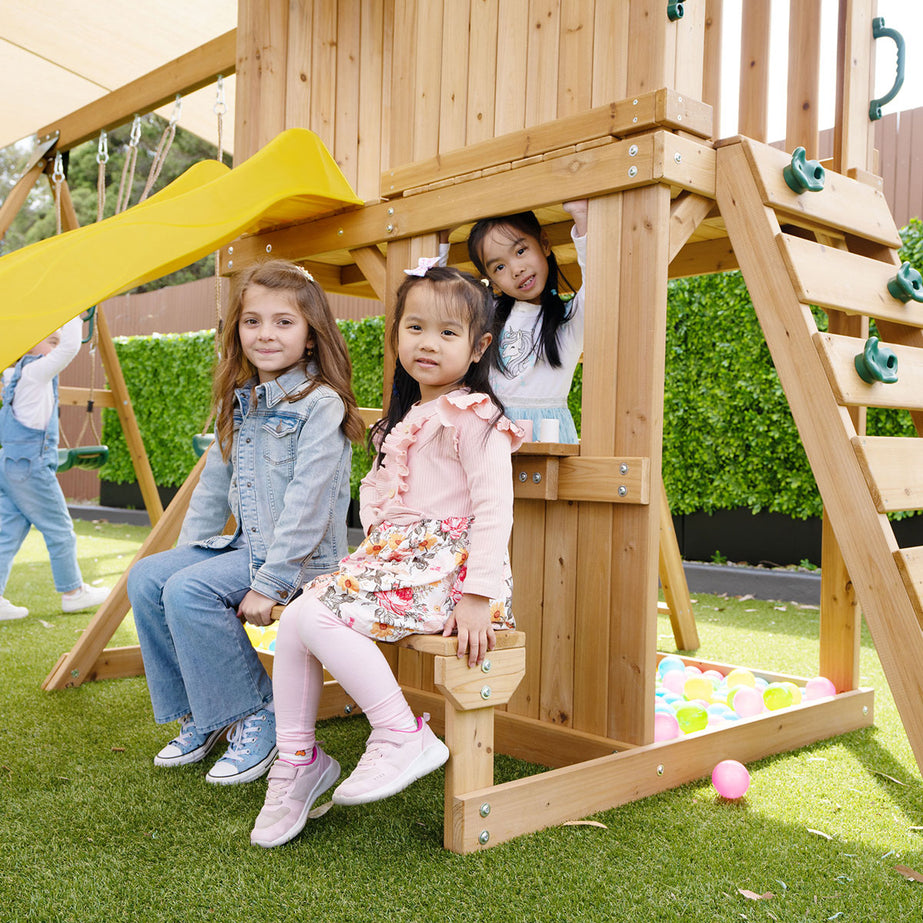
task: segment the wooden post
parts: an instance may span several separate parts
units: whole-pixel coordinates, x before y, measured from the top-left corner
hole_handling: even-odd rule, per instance
[[[790,0],[788,101],[786,113],[786,150],[790,152],[799,146],[805,147],[807,158],[816,158],[818,154],[818,131],[819,119],[818,106],[820,71],[821,0]]]
[[[771,8],[771,0],[750,0],[742,6],[739,99],[738,108],[738,133],[762,141],[767,141],[768,123],[769,59]]]
[[[834,135],[834,170],[848,176],[855,170],[874,172],[874,124],[869,119],[869,104],[873,94],[875,65],[874,42],[872,35],[872,22],[876,13],[876,0],[839,0],[836,112]]]

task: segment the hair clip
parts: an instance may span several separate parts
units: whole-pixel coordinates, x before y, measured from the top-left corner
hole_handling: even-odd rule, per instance
[[[296,269],[306,277],[310,282],[315,282],[313,275],[300,265],[294,264]]]
[[[412,269],[405,269],[404,273],[408,275],[419,277],[423,277],[430,268],[440,265],[440,257],[422,257],[419,258],[417,267]]]

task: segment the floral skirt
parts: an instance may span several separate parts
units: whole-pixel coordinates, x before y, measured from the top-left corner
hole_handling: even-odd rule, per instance
[[[337,572],[319,577],[305,588],[305,595],[315,597],[350,627],[375,640],[396,641],[408,635],[441,633],[464,589],[469,529],[473,518],[454,517],[440,520],[422,520],[406,525],[396,525],[385,521],[374,527],[359,547],[341,561]],[[502,598],[489,601],[493,629],[511,629],[515,627],[511,605],[512,579],[508,557],[504,565],[504,593]]]

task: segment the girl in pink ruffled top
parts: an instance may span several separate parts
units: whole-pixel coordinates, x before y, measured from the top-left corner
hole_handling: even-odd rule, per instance
[[[428,716],[415,717],[376,641],[395,641],[411,633],[458,634],[458,654],[474,667],[495,644],[495,631],[514,627],[510,603],[512,585],[507,550],[512,521],[513,499],[511,453],[521,444],[521,432],[506,418],[488,380],[492,345],[490,291],[471,275],[422,259],[400,287],[390,336],[397,355],[393,392],[386,416],[374,426],[369,439],[379,448],[375,465],[360,487],[361,517],[367,536],[358,549],[340,562],[339,572],[315,579],[284,611],[277,637],[273,679],[279,757],[270,771],[267,798],[250,837],[253,844],[269,847],[288,842],[303,830],[313,801],[336,782],[341,767],[315,743],[315,723],[325,667],[364,711],[372,727],[366,750],[352,774],[332,793],[335,804],[361,804],[390,796],[445,763],[449,751],[426,724]]]

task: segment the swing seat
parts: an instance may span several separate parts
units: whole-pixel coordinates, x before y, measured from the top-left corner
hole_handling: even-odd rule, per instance
[[[57,472],[63,472],[75,468],[82,470],[96,470],[100,468],[107,462],[109,453],[108,447],[104,445],[96,445],[94,446],[85,446],[74,448],[58,448],[58,457]]]
[[[192,437],[192,441],[193,449],[197,457],[201,457],[207,450],[214,441],[214,434],[197,434]]]

